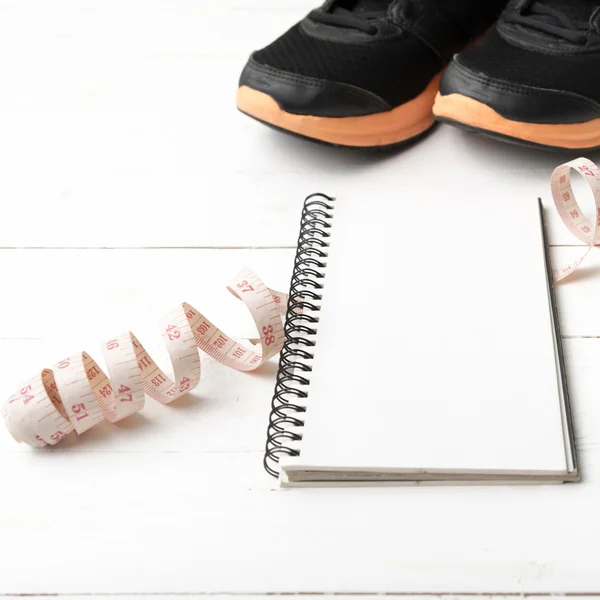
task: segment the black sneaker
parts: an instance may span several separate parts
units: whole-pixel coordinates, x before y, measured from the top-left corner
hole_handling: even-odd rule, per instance
[[[439,87],[440,73],[453,55],[489,27],[506,4],[505,0],[329,0],[321,8],[314,11],[274,42],[251,56],[241,76],[237,96],[237,106],[244,113],[274,127],[314,140],[334,145],[358,147],[383,147],[397,145],[418,137],[434,125],[432,106]]]
[[[511,3],[498,22],[479,42],[456,57],[444,75],[434,111],[439,120],[514,142],[552,149],[588,150],[600,147],[600,0],[523,0]]]

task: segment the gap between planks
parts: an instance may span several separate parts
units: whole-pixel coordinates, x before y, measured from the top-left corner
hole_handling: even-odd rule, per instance
[[[359,597],[363,598],[394,597],[429,599],[434,600],[457,599],[463,597],[484,599],[489,598],[526,598],[535,600],[537,598],[552,598],[558,600],[562,598],[600,598],[600,592],[537,592],[533,593],[505,592],[489,592],[485,593],[467,592],[445,592],[441,593],[423,592],[315,592],[176,592],[106,593],[46,593],[30,594],[26,593],[12,594],[0,593],[0,598],[35,598],[58,597],[74,598],[85,597],[117,597],[124,598],[147,597],[203,597],[207,596],[212,597],[287,597],[292,596],[305,597],[338,598]]]
[[[110,246],[94,247],[72,246],[63,246],[65,247],[53,246],[48,247],[42,246],[26,246],[22,247],[14,246],[0,246],[0,251],[23,250],[32,250],[36,251],[45,250],[55,250],[60,251],[83,250],[97,251],[108,250],[171,250],[286,250],[295,249],[297,245],[259,246],[239,246],[231,245],[229,246]]]
[[[0,334],[0,341],[43,341],[47,338],[39,337],[19,337],[1,336]],[[600,339],[600,335],[562,335],[561,339],[565,340],[582,339]],[[2,595],[0,593],[0,598]]]
[[[181,250],[288,250],[297,248],[296,244],[290,245],[227,245],[193,246],[189,245],[181,246],[78,246],[0,246],[0,251],[27,250],[32,250],[36,251],[45,250],[55,250],[59,251],[74,250]],[[549,244],[549,248],[577,248],[586,249],[588,246],[581,244]]]

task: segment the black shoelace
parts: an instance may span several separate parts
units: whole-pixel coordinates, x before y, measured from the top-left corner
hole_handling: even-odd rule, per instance
[[[358,30],[371,35],[376,34],[378,30],[377,26],[368,19],[379,15],[364,13],[359,14],[347,9],[339,7],[335,7],[331,12],[326,12],[318,10],[314,10],[309,14],[309,18],[315,22],[339,27]]]
[[[584,22],[576,21],[570,18],[558,9],[545,5],[542,0],[533,0],[520,11],[507,15],[506,21],[518,24],[562,38],[577,44],[584,45],[587,41],[587,34],[589,27],[589,22]]]

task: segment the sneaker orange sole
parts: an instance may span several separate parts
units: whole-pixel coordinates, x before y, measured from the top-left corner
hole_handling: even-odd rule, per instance
[[[437,75],[419,96],[408,102],[389,111],[364,116],[336,118],[292,114],[281,109],[275,100],[269,95],[246,86],[240,87],[237,92],[237,108],[245,114],[274,127],[317,141],[339,146],[363,148],[384,147],[404,143],[420,136],[433,127],[435,121],[432,109],[439,86],[441,75]]]
[[[489,106],[469,97],[456,93],[443,96],[438,93],[433,110],[435,116],[440,120],[471,129],[486,134],[503,137],[508,140],[551,149],[564,150],[584,150],[595,149],[600,146],[600,118],[585,122],[572,124],[539,124],[515,121],[505,118]]]

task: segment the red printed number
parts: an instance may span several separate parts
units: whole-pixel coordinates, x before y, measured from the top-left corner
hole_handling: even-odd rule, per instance
[[[266,345],[270,345],[275,342],[275,337],[273,334],[273,328],[270,324],[267,328],[267,326],[263,327],[263,333],[265,337],[264,341]]]
[[[183,377],[181,381],[180,389],[181,393],[187,391],[190,387],[191,380],[187,377]]]
[[[213,342],[215,346],[220,349],[221,347],[222,349],[227,341],[227,338],[226,338],[222,335],[221,335]]]
[[[106,343],[106,348],[107,350],[111,350],[115,349],[119,347],[119,344],[117,340],[111,340]]]
[[[169,340],[174,340],[180,338],[180,332],[177,328],[177,327],[173,325],[169,325],[166,330]]]
[[[202,321],[202,322],[197,328],[197,332],[201,335],[205,335],[208,330],[209,330],[210,326],[206,321]]]
[[[23,397],[22,399],[23,399],[24,404],[28,404],[30,401],[34,399],[33,395],[29,393],[32,389],[30,384],[27,386],[22,388],[20,391]]]
[[[110,385],[111,384],[107,384],[101,389],[100,390],[100,394],[105,398],[111,395],[112,395],[112,389]]]
[[[73,408],[73,413],[75,413],[77,421],[79,421],[89,416],[87,412],[83,412],[85,411],[85,405],[82,403],[78,403],[80,404],[73,405],[72,410]]]
[[[148,356],[143,356],[138,362],[138,366],[140,370],[145,370],[143,369],[149,366],[150,366],[151,362]]]
[[[233,353],[233,357],[238,359],[242,357],[246,352],[246,350],[240,347],[238,347]]]
[[[153,385],[156,387],[158,387],[164,383],[165,381],[166,383],[166,377],[165,379],[164,375],[160,374],[151,380]]]
[[[99,370],[97,366],[94,366],[87,370],[87,373],[88,379],[92,379],[99,375]]]
[[[593,177],[593,173],[590,168],[587,165],[583,165],[577,168],[583,174],[591,177],[592,175]]]
[[[254,288],[249,284],[247,280],[245,280],[237,284],[237,288],[241,290],[242,293],[252,291],[254,291]]]
[[[67,368],[70,364],[70,360],[68,359],[67,359],[60,361],[58,364],[58,368],[61,369]]]
[[[132,391],[131,390],[130,388],[124,385],[122,385],[118,388],[118,392],[120,396],[121,395],[120,401],[123,402],[127,402],[132,401],[132,393],[127,393]]]

